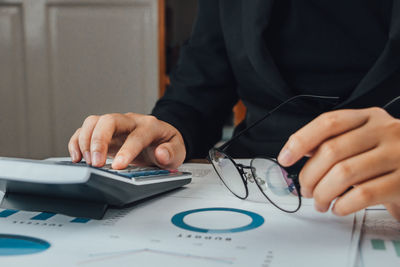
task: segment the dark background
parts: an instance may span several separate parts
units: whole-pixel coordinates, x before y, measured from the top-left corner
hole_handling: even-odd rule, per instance
[[[166,31],[167,73],[168,74],[176,63],[179,55],[179,50],[182,45],[190,36],[194,19],[195,19],[197,6],[197,0],[166,0]]]

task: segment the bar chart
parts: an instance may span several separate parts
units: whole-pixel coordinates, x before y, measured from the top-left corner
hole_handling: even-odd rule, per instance
[[[30,213],[23,212],[23,211],[7,209],[3,209],[5,210],[0,210],[0,219],[17,219],[16,216],[22,213],[25,213],[23,217],[25,221],[47,221],[52,218],[58,215],[59,214],[54,213],[44,212],[38,212],[34,215],[32,216],[28,216]],[[71,223],[87,223],[91,220],[90,219],[84,218],[70,218],[72,219],[68,221]],[[21,218],[21,216],[18,216],[19,221]]]
[[[361,242],[361,247],[360,251],[362,264],[363,267],[381,266],[390,267],[400,266],[400,223],[390,216],[388,212],[384,210],[377,210],[368,212],[364,222],[363,235]]]
[[[375,239],[371,239],[371,244],[373,249],[379,251],[385,251],[393,249],[396,255],[400,260],[400,240],[391,240]]]

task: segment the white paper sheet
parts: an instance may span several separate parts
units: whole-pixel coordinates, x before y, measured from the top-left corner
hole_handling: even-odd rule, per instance
[[[351,241],[350,249],[349,254],[349,258],[347,266],[350,267],[360,267],[356,264],[358,264],[360,260],[359,248],[360,244],[360,239],[362,231],[361,232],[365,218],[366,211],[365,209],[356,213],[354,218],[353,233]]]
[[[49,243],[50,247],[37,254],[17,256],[0,256],[1,266],[20,266],[28,264],[40,266],[214,266],[258,266],[262,267],[281,266],[347,266],[352,258],[351,252],[354,247],[354,239],[353,227],[354,215],[339,219],[331,214],[320,214],[314,211],[312,206],[304,206],[297,214],[286,214],[271,205],[252,201],[244,201],[231,196],[219,181],[208,165],[186,165],[182,168],[190,168],[195,173],[192,184],[183,189],[137,204],[122,210],[110,210],[103,221],[90,220],[84,223],[71,222],[74,218],[57,214],[45,220],[33,220],[37,212],[18,212],[0,219],[0,237],[12,234],[39,238]],[[187,215],[176,225],[171,221],[178,214],[196,209],[208,209],[201,212],[194,212]],[[260,221],[258,216],[262,217],[263,223],[253,229],[235,232],[235,229]],[[198,232],[181,228],[190,226],[209,230],[209,232]],[[214,210],[218,208],[228,210]],[[254,213],[249,216],[248,212]]]
[[[360,260],[358,264],[359,267],[371,267],[375,266],[396,267],[400,266],[400,222],[396,221],[386,210],[368,210],[365,218],[360,245]]]

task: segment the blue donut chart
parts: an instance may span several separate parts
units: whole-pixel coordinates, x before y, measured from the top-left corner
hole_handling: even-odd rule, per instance
[[[173,216],[171,220],[172,223],[179,228],[195,232],[217,234],[234,233],[241,232],[251,230],[260,227],[264,222],[264,218],[260,215],[256,213],[244,210],[231,208],[221,208],[218,207],[214,208],[207,208],[190,210],[179,213]],[[184,222],[184,218],[188,215],[195,213],[204,212],[208,211],[223,211],[234,212],[248,216],[253,220],[249,224],[241,227],[226,229],[210,229],[195,227],[188,224]]]
[[[26,255],[39,253],[44,251],[48,249],[51,245],[47,242],[43,240],[31,237],[19,235],[0,234],[0,256],[11,256]]]

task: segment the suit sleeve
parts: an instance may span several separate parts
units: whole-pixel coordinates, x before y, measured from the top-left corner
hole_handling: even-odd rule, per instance
[[[220,23],[219,0],[198,0],[198,12],[190,40],[182,47],[179,61],[176,67],[170,75],[171,85],[166,91],[165,95],[157,102],[152,114],[159,119],[169,123],[178,129],[184,138],[187,154],[186,159],[195,158],[204,158],[208,150],[221,139],[223,125],[231,113],[232,108],[238,99],[235,81],[226,51]]]

